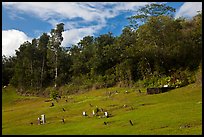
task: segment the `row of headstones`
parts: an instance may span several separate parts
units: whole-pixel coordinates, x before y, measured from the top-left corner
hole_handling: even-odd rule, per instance
[[[45,114],[42,114],[40,119],[40,117],[38,117],[38,125],[45,124],[46,122]],[[108,118],[108,112],[106,112],[108,111],[104,112],[104,116]],[[84,110],[83,112],[83,116],[87,116],[86,112]],[[93,109],[93,115],[97,115],[96,114]]]
[[[43,124],[47,123],[46,122],[45,115],[43,114],[42,113],[41,117],[42,118],[38,117],[38,125]],[[83,112],[83,116],[87,116],[86,112],[84,110]],[[108,112],[104,112],[104,114],[107,118],[108,116]],[[133,126],[133,123],[130,119],[129,121],[132,126]],[[63,124],[65,122],[63,118],[62,120]],[[108,122],[104,122],[105,126],[107,123]],[[93,114],[96,114],[94,112],[93,110]],[[32,121],[31,124],[33,124]]]
[[[104,116],[108,118],[109,116],[107,111],[105,111],[104,114]],[[88,116],[86,112],[87,111],[83,111],[82,115],[84,116]],[[96,114],[94,110],[93,110],[92,114],[94,115],[92,116],[96,116]]]

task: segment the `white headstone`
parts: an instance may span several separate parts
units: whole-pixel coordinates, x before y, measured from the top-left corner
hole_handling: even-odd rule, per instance
[[[41,124],[40,119],[38,116],[38,125],[40,125]]]
[[[42,124],[45,124],[46,120],[45,119],[45,115],[43,114],[41,115],[42,119]]]
[[[108,112],[104,112],[105,116],[107,117],[108,116]]]
[[[93,111],[93,115],[95,115],[94,109]]]
[[[86,112],[84,110],[83,112],[83,116],[86,116]]]

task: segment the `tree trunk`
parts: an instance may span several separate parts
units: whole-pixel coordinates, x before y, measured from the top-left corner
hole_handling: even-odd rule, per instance
[[[42,89],[42,84],[44,71],[44,64],[45,60],[43,56],[43,60],[41,72],[41,84],[40,85]]]
[[[33,87],[33,77],[32,79],[33,75],[33,69],[32,60],[31,62],[31,87]]]
[[[57,62],[58,60],[57,55],[57,51],[55,51],[56,58],[55,63],[56,61],[55,72],[55,89],[57,87],[57,83],[58,71]]]

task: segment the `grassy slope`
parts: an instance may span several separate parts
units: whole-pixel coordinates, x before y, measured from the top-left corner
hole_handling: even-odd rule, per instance
[[[30,97],[21,97],[14,94],[15,89],[8,87],[7,89],[3,89],[2,98],[2,134],[70,134],[141,134],[145,135],[158,134],[202,134],[202,87],[193,84],[186,87],[176,89],[165,93],[152,95],[146,95],[144,88],[142,93],[136,93],[133,89],[121,88],[113,88],[96,90],[74,95],[67,96],[56,102],[54,107],[49,107],[52,102],[45,102],[46,98]],[[108,118],[103,118],[93,117],[90,112],[97,106],[107,110],[112,116]],[[37,119],[41,114],[45,114],[48,122],[44,125],[37,125]],[[120,92],[109,97],[108,98],[106,92],[118,90]],[[82,117],[82,111],[86,111],[89,117]],[[128,120],[132,120],[135,125],[131,126]],[[62,117],[65,119],[65,123],[60,122]],[[103,125],[104,121],[109,123],[107,125]],[[62,106],[66,111],[62,111]],[[35,124],[30,125],[30,121]],[[130,93],[126,94],[127,89]],[[88,104],[92,103],[93,107]],[[127,105],[127,107],[123,107],[123,105]],[[68,102],[65,101],[67,98]]]

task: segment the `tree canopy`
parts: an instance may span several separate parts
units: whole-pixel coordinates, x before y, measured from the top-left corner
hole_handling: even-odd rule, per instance
[[[122,86],[133,86],[139,81],[144,80],[144,86],[152,86],[151,83],[155,85],[155,79],[162,81],[158,84],[163,84],[168,81],[174,81],[173,84],[176,84],[174,80],[176,79],[182,81],[184,85],[195,81],[193,78],[189,80],[189,76],[198,69],[202,61],[202,12],[199,13],[190,20],[183,18],[174,19],[171,12],[175,12],[175,9],[164,4],[150,4],[138,10],[138,14],[130,17],[132,21],[129,26],[123,28],[122,33],[118,36],[113,36],[111,32],[96,37],[92,36],[86,36],[78,43],[68,48],[62,47],[61,43],[63,40],[62,33],[64,30],[64,24],[62,23],[57,24],[56,28],[51,30],[51,36],[45,33],[42,34],[39,39],[34,38],[31,43],[27,41],[21,44],[14,57],[2,57],[2,86],[9,84],[9,83],[22,90],[32,89],[39,90],[46,88],[50,86],[59,87],[65,85],[85,86],[86,88],[95,87],[108,87],[117,85]],[[143,23],[139,25],[138,20],[142,21]]]

